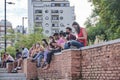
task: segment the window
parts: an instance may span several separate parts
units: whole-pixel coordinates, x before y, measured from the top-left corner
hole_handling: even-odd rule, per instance
[[[36,22],[35,25],[35,27],[42,27],[42,23],[38,22]]]
[[[59,33],[59,30],[57,29],[51,31],[54,33]]]
[[[42,13],[42,10],[35,10],[35,13]]]
[[[48,13],[50,11],[46,10],[45,9],[45,13]]]
[[[63,10],[60,10],[60,13],[63,13]]]
[[[52,23],[52,27],[59,27],[59,24],[57,23]]]
[[[57,10],[51,10],[51,13],[59,13],[59,11]]]
[[[52,15],[52,20],[59,20],[59,15]]]
[[[55,3],[55,7],[60,7],[60,3]]]
[[[37,15],[36,17],[35,15],[35,20],[42,20],[43,19],[42,16]]]
[[[65,27],[63,23],[60,24],[61,27]]]
[[[52,2],[51,7],[55,7],[55,4],[53,3]]]
[[[47,30],[44,32],[48,34],[50,32]]]
[[[51,7],[60,7],[62,5],[59,3],[53,3],[52,2]]]
[[[69,7],[70,6],[68,2],[66,5],[66,7]]]

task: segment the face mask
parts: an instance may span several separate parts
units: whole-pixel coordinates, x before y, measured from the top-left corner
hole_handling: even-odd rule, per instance
[[[65,33],[68,35],[71,33],[67,32]]]
[[[41,46],[37,44],[36,47],[37,47]]]
[[[50,39],[49,42],[52,42],[54,40]]]
[[[43,44],[46,44],[44,43],[46,42],[42,41]]]

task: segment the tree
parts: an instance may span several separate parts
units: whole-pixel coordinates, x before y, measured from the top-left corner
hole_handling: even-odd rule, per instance
[[[32,47],[31,46],[37,42],[41,42],[43,38],[47,38],[45,37],[47,36],[43,35],[42,30],[40,27],[38,30],[37,28],[37,31],[32,34],[22,35],[21,35],[15,44],[15,47],[18,48],[19,48],[23,45],[28,48]],[[19,33],[19,35],[20,35],[20,34]]]
[[[93,13],[92,14],[89,18],[89,20],[87,20],[85,25],[87,26],[89,34],[88,34],[90,38],[91,35],[94,36],[93,38],[92,36],[92,41],[93,39],[94,41],[95,36],[100,35],[101,35],[103,36],[103,40],[110,40],[120,38],[120,14],[119,16],[120,12],[120,4],[119,6],[120,0],[89,0],[89,2],[91,2],[94,7]],[[96,22],[95,25],[93,25],[92,20],[92,19],[97,17],[98,16],[99,16],[97,24]]]
[[[7,46],[7,51],[11,56],[15,57],[15,53],[16,55],[15,51],[16,51],[15,47],[9,46],[8,48]]]

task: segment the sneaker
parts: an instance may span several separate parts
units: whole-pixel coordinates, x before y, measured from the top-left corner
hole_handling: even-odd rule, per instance
[[[21,70],[22,68],[21,67],[17,67],[17,70]]]
[[[14,71],[17,71],[17,68],[15,68]]]
[[[44,62],[41,67],[44,68],[47,64],[48,63]]]

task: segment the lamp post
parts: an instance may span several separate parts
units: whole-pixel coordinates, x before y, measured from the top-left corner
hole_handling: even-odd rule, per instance
[[[5,1],[4,4],[4,13],[5,11],[4,16],[5,20],[4,21],[4,25],[5,29],[4,27],[5,31],[5,36],[4,34],[5,39],[4,43],[5,47],[5,53],[6,51],[7,42],[5,41],[7,41],[6,36],[6,28],[7,30],[6,25],[6,3],[11,4],[16,4],[11,2],[6,2],[6,0],[3,1]]]
[[[23,31],[23,35],[24,33],[24,19],[27,19],[27,17],[22,17],[22,21]]]

